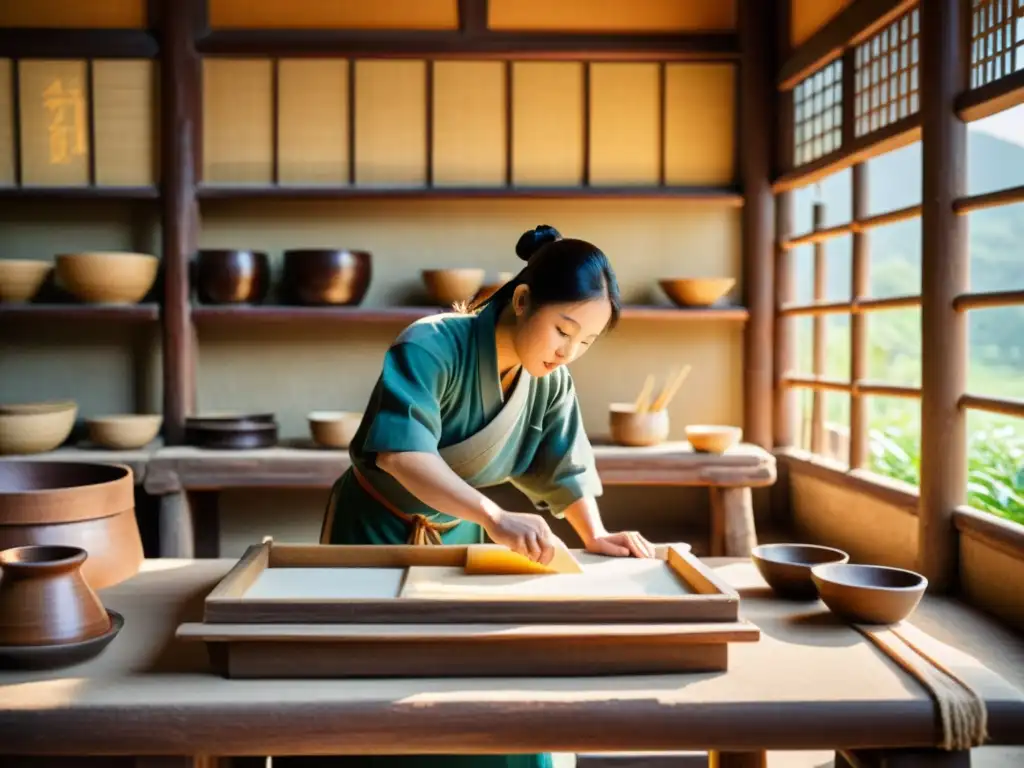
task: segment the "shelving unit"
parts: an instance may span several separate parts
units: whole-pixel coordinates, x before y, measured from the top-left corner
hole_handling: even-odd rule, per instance
[[[0,303],[0,323],[43,319],[69,321],[97,321],[138,324],[156,323],[159,319],[160,309],[158,304],[115,305],[63,304],[14,304]]]

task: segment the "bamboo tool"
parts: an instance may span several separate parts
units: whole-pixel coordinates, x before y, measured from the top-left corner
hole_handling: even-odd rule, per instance
[[[654,378],[653,374],[648,374],[640,394],[635,403],[635,413],[643,413],[647,411],[649,403],[650,395],[653,389],[654,383]]]
[[[692,366],[686,365],[680,371],[661,391],[651,407],[651,411],[660,411],[667,407],[667,406],[689,374]]]

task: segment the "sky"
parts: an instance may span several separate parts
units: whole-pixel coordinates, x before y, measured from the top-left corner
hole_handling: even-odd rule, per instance
[[[976,121],[969,124],[969,130],[987,133],[1004,140],[1024,147],[1024,105],[1020,105],[1014,108],[981,120]]]

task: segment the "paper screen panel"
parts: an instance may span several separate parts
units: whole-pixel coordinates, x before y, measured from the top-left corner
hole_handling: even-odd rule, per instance
[[[3,0],[0,4],[0,27],[39,28],[97,28],[101,29],[128,28],[138,29],[147,27],[146,0]]]
[[[521,186],[577,186],[582,184],[584,162],[584,117],[583,64],[575,62],[517,62],[513,64],[512,153],[512,183]]]
[[[358,185],[370,186],[375,185],[423,185],[426,181],[426,99],[425,61],[362,60],[355,62],[355,178]]]
[[[439,61],[434,64],[433,83],[433,180],[436,185],[483,186],[503,185],[505,178],[506,154],[505,85],[503,62],[469,62]]]
[[[660,173],[660,108],[659,65],[651,63],[593,63],[590,68],[590,149],[589,168],[591,185],[657,185]]]
[[[273,117],[271,62],[266,60],[205,59],[203,63],[203,181],[207,184],[266,184],[271,182],[273,165],[272,147]]]
[[[278,125],[279,179],[282,184],[316,184],[347,185],[349,177],[349,132],[348,87],[349,61],[334,59],[293,59],[279,61],[278,84]]]
[[[0,59],[0,186],[12,186],[15,182],[15,167],[13,91],[13,65],[11,59]]]
[[[506,30],[584,31],[613,33],[730,30],[736,27],[736,0],[560,0],[553,2],[546,0],[489,0],[488,23],[490,28]]]
[[[19,64],[19,99],[22,177],[23,186],[86,186],[89,182],[89,140],[88,103],[89,95],[86,62],[71,60],[22,60]]]
[[[792,0],[790,15],[790,44],[795,48],[805,42],[848,6],[852,4],[853,0]]]
[[[735,179],[734,149],[735,141],[735,67],[725,64],[668,64],[666,68],[665,142],[666,162],[666,183],[670,185],[708,185],[731,184]]]
[[[209,15],[211,28],[326,29],[455,29],[459,27],[458,0],[329,0],[287,0],[209,0]]]
[[[156,124],[155,64],[147,60],[95,60],[93,66],[94,119],[96,163],[96,184],[102,186],[146,186],[156,183],[157,154],[155,142]]]

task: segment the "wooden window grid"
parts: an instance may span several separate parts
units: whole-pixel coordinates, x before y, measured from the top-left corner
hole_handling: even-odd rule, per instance
[[[920,28],[919,9],[915,7],[857,46],[854,51],[854,135],[859,138],[919,111],[919,36]]]
[[[971,0],[970,88],[979,88],[1016,72],[1024,71],[1024,0]]]
[[[799,165],[810,162],[840,149],[843,143],[842,116],[843,110],[842,59],[837,59],[803,80],[793,90],[793,106],[794,164]]]

